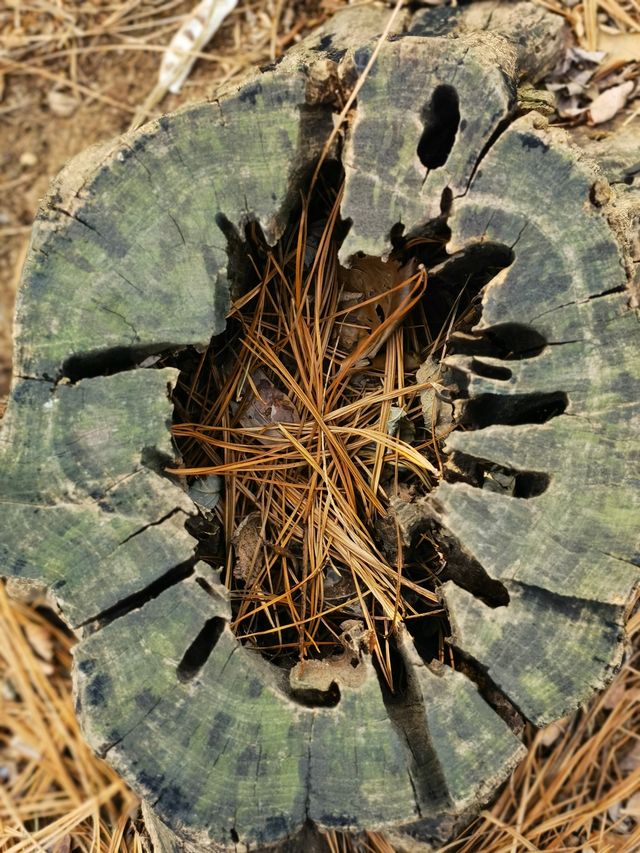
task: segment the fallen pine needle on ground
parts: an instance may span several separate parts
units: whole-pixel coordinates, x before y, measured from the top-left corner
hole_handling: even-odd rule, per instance
[[[45,609],[9,600],[4,586],[0,584],[0,850],[16,853],[88,851],[129,851],[136,853],[142,850],[140,838],[130,817],[137,815],[138,800],[106,764],[94,756],[81,735],[73,707],[70,680],[72,637]]]

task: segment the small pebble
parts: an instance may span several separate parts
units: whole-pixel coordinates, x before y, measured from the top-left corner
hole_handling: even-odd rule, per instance
[[[78,106],[78,101],[72,96],[63,92],[53,90],[48,93],[47,100],[51,112],[60,117],[69,117],[75,112]]]
[[[38,160],[37,156],[32,152],[23,152],[20,157],[19,161],[21,166],[28,168],[35,166],[37,164]]]

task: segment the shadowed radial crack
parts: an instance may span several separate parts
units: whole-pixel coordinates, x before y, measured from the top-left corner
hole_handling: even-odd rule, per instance
[[[188,514],[185,510],[180,507],[176,507],[157,520],[148,523],[126,537],[118,543],[117,547],[121,546],[143,533],[150,528],[161,525],[166,521],[179,513],[183,513],[186,517]]]

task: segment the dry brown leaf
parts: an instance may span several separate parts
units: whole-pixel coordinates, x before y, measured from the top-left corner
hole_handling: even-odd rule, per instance
[[[619,112],[623,109],[629,96],[633,90],[635,85],[634,81],[626,81],[626,82],[608,89],[603,92],[592,102],[587,111],[588,123],[592,125],[600,124],[610,120]]]
[[[236,557],[233,570],[234,576],[249,585],[251,584],[261,569],[262,563],[260,556],[263,541],[262,524],[262,517],[260,512],[253,512],[246,516],[240,523],[235,531],[232,542]]]
[[[281,423],[286,424],[295,424],[300,422],[299,415],[290,397],[282,391],[261,372],[255,371],[243,399],[241,410],[238,421],[244,427],[267,427]],[[280,437],[281,433],[277,428],[264,429],[263,435],[271,438]]]
[[[347,352],[352,351],[358,343],[373,333],[409,296],[411,285],[407,280],[414,271],[393,261],[384,261],[379,258],[364,256],[354,260],[350,268],[341,271],[342,292],[340,306],[343,311],[353,304],[340,326],[340,342]],[[373,358],[388,338],[395,326],[389,326],[384,335],[380,335],[365,356]],[[405,281],[404,286],[400,286]]]
[[[640,61],[640,32],[627,33],[623,33],[616,35],[609,33],[599,32],[598,44],[599,48],[605,51],[609,57],[627,62]]]

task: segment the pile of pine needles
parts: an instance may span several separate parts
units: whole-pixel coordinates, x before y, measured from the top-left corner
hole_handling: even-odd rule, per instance
[[[388,507],[395,496],[428,492],[443,475],[439,444],[447,433],[426,429],[419,393],[433,387],[433,381],[416,384],[415,372],[422,360],[441,351],[446,331],[431,339],[423,313],[430,310],[426,270],[412,260],[359,258],[348,271],[337,261],[342,225],[338,218],[341,191],[324,184],[305,200],[298,216],[274,249],[266,246],[253,225],[250,258],[256,283],[231,306],[228,332],[202,355],[193,376],[183,376],[174,435],[186,464],[171,472],[187,477],[224,476],[224,495],[216,507],[227,551],[224,579],[232,594],[235,633],[275,656],[294,650],[300,660],[340,647],[340,624],[348,619],[361,618],[368,632],[369,645],[388,683],[392,685],[390,641],[399,623],[442,613],[434,587],[435,572],[414,560],[405,565],[402,534]],[[389,543],[379,533],[391,530]]]

